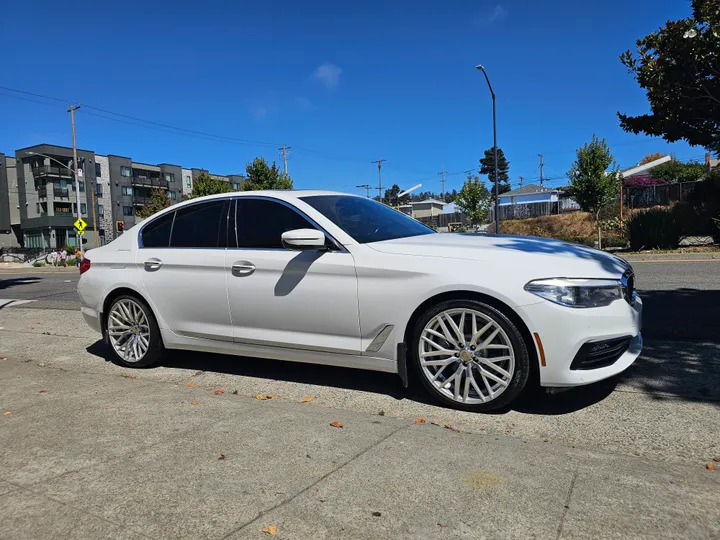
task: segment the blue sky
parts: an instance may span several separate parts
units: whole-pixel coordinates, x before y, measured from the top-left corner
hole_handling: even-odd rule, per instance
[[[16,1],[4,6],[0,48],[1,56],[0,85],[63,99],[164,124],[236,139],[194,137],[101,118],[111,115],[83,107],[77,114],[77,146],[98,152],[125,155],[139,161],[206,168],[220,174],[241,173],[246,162],[259,155],[280,162],[277,146],[292,145],[289,169],[297,187],[358,192],[356,184],[377,185],[377,168],[371,161],[383,157],[383,184],[409,187],[421,181],[424,190],[440,191],[440,167],[449,172],[447,190],[461,187],[462,171],[476,167],[484,149],[493,146],[490,92],[475,65],[484,63],[498,98],[498,144],[510,161],[511,182],[538,180],[538,153],[545,154],[545,176],[555,179],[549,185],[561,185],[577,149],[595,133],[607,139],[620,166],[630,166],[654,150],[674,154],[680,159],[703,159],[704,149],[625,133],[619,128],[616,111],[638,114],[648,111],[646,97],[618,60],[618,55],[668,20],[690,15],[690,4],[684,0],[607,0],[599,3],[570,0],[383,1],[345,2],[320,0],[247,2],[107,1]],[[70,146],[69,118],[62,103],[19,95],[45,104],[11,98],[12,92],[0,88],[0,151],[7,153],[40,142]]]

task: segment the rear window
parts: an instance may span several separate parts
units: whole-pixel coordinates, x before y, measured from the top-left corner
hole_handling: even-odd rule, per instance
[[[147,248],[169,247],[171,229],[175,212],[170,212],[152,221],[143,227],[141,235],[142,237],[142,247]]]

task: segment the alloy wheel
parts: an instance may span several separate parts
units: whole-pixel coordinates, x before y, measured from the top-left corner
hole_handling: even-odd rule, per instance
[[[151,334],[148,318],[142,306],[130,298],[124,298],[113,305],[108,315],[107,327],[109,340],[114,350],[125,363],[135,363],[140,361],[146,354],[150,345]]]
[[[418,355],[422,373],[440,394],[459,403],[468,404],[486,403],[492,401],[505,391],[513,377],[515,369],[515,352],[509,337],[500,325],[490,316],[472,309],[452,308],[439,313],[426,324],[420,335]]]

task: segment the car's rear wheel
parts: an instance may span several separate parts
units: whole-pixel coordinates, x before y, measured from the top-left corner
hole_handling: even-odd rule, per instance
[[[106,327],[107,340],[117,363],[130,367],[146,367],[157,364],[161,357],[163,350],[162,340],[156,320],[147,304],[139,298],[128,295],[123,295],[113,300],[108,311]]]
[[[529,357],[526,345],[519,330],[505,314],[490,305],[474,300],[450,300],[442,302],[423,313],[416,322],[409,350],[416,372],[426,389],[439,401],[454,408],[471,411],[487,411],[503,407],[512,401],[521,393],[527,382],[529,374]]]

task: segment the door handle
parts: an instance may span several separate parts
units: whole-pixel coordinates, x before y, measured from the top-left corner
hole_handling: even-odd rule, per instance
[[[251,275],[256,269],[255,265],[247,261],[239,261],[232,264],[232,274],[236,276],[244,276]]]
[[[160,269],[162,265],[162,261],[156,258],[152,258],[147,260],[144,262],[144,267],[146,271],[156,271]]]

